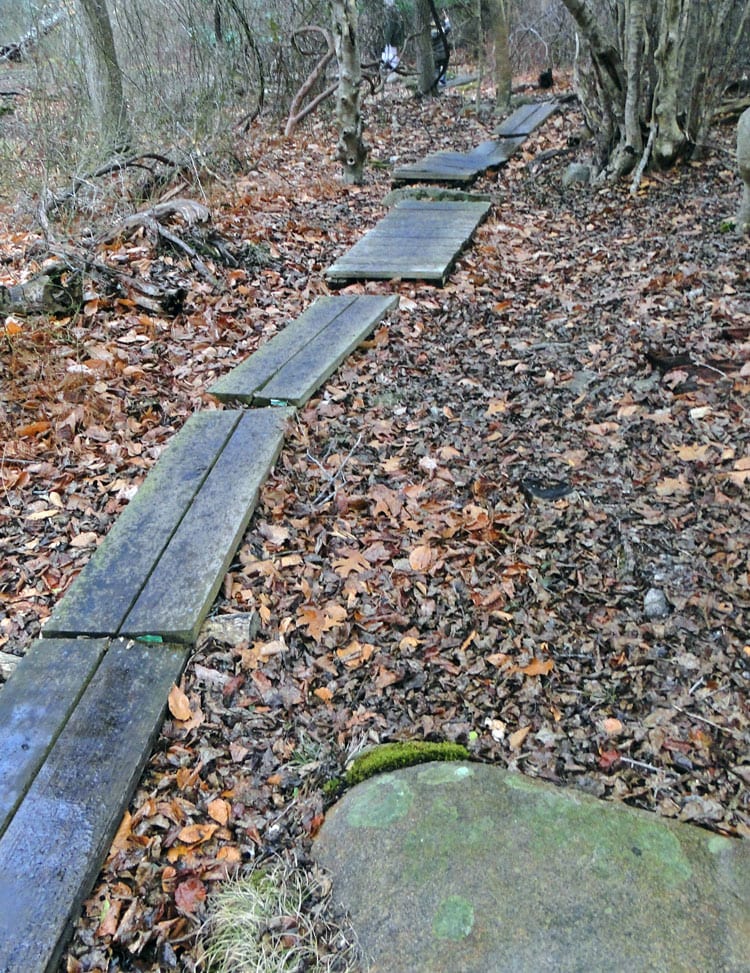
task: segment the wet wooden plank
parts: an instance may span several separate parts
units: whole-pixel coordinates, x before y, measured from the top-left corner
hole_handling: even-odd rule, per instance
[[[296,406],[302,406],[373,329],[386,313],[398,305],[398,296],[389,296],[362,295],[327,326],[314,341],[310,343],[284,366],[256,396],[257,402],[284,401]]]
[[[56,607],[43,630],[43,637],[115,636],[146,582],[237,423],[239,417],[236,413],[213,411],[194,414],[175,436],[148,475],[135,496],[117,519],[107,535],[71,587]]]
[[[329,280],[336,281],[359,279],[419,279],[442,284],[462,249],[469,243],[477,227],[490,211],[491,204],[486,202],[402,200],[373,229],[327,270],[326,275]],[[419,230],[420,226],[429,228],[427,235]]]
[[[232,434],[162,554],[120,629],[120,634],[131,637],[149,635],[175,642],[193,642],[221,584],[254,509],[261,488],[281,449],[286,423],[293,413],[293,409],[270,408],[224,414],[238,420]]]
[[[517,136],[525,138],[539,127],[553,114],[559,109],[559,101],[544,101],[521,106],[515,111],[496,128],[494,134],[502,138],[508,138]]]
[[[333,321],[357,300],[356,295],[346,296],[324,296],[319,298],[297,319],[287,324],[285,328],[258,349],[243,362],[210,387],[209,392],[222,401],[252,402],[256,392],[269,382],[284,365],[311,342]]]
[[[119,640],[112,642],[85,692],[50,751],[0,841],[0,970],[12,973],[54,973],[71,927],[97,876],[136,783],[140,777],[163,718],[169,689],[179,678],[188,654],[187,648],[168,645],[150,646]]]
[[[4,832],[16,808],[31,785],[41,765],[82,695],[106,648],[107,640],[48,640],[35,641],[0,692],[0,836]]]

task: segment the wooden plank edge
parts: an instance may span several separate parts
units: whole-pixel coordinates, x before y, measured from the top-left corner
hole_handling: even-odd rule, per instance
[[[221,401],[227,403],[238,402],[244,404],[252,404],[256,390],[267,384],[284,364],[313,340],[334,320],[354,302],[356,295],[338,296],[323,295],[317,298],[299,317],[288,322],[282,330],[209,387],[208,392]]]
[[[327,349],[337,348],[324,367],[318,370],[303,387],[298,383],[291,396],[287,389],[295,383],[294,375],[303,363],[303,357],[310,350],[309,346],[292,359],[258,394],[259,403],[283,400],[297,407],[304,405],[314,393],[340,366],[345,359],[358,347],[388,313],[398,306],[399,295],[362,295],[349,311],[348,317],[356,313],[358,307],[364,305],[367,315],[360,328],[339,339],[337,332],[345,326],[344,315],[333,321],[319,336],[321,343],[325,343]]]
[[[135,495],[117,519],[44,625],[41,634],[42,638],[115,637],[149,577],[215,462],[215,453],[206,464],[196,459],[191,447],[193,439],[208,432],[212,450],[221,450],[230,439],[240,415],[222,411],[206,411],[193,414],[175,435],[148,474]],[[155,515],[165,518],[163,527],[159,532],[159,545],[146,557],[141,552],[143,537]],[[131,583],[127,598],[116,597],[124,580],[119,566],[131,556],[127,580]],[[169,489],[173,510],[165,509],[158,493],[165,488]],[[135,581],[133,559],[140,561]]]
[[[295,414],[294,408],[274,407],[239,412],[240,419],[232,436],[219,456],[185,518],[175,533],[119,631],[121,637],[136,639],[148,636],[179,644],[192,644],[196,639],[201,626],[211,607],[258,502],[260,490],[283,448],[285,422]],[[189,516],[206,517],[215,514],[213,495],[217,484],[230,482],[235,464],[230,458],[245,440],[249,440],[244,450],[261,467],[254,479],[249,477],[240,483],[243,493],[237,510],[231,537],[212,581],[204,585],[200,597],[200,603],[189,609],[178,624],[167,618],[167,603],[161,592],[171,577],[188,577],[188,566],[193,567],[197,560],[191,550],[195,542],[194,529]],[[270,448],[264,453],[258,451],[258,444],[251,439],[258,434],[251,425],[267,421],[271,427],[268,431]]]
[[[97,671],[0,842],[0,972],[5,973],[57,973],[59,963],[81,909],[96,880],[126,808],[150,756],[166,712],[169,687],[179,679],[190,653],[190,647],[167,645],[148,647],[113,639]],[[137,711],[145,726],[138,742],[138,759],[126,766],[123,754],[132,741],[134,686],[141,691],[147,703]],[[92,762],[79,761],[76,768],[65,767],[65,748],[87,737],[95,740]],[[60,787],[66,771],[79,770],[92,786],[78,789],[72,798],[64,801]],[[115,786],[123,795],[109,807],[104,807],[100,791],[105,777],[105,796],[110,797]],[[157,660],[159,676],[155,682],[153,667],[142,663],[151,654]],[[99,727],[108,729],[112,747],[107,745]],[[46,896],[48,908],[43,908],[42,895]]]
[[[100,639],[39,640],[33,643],[0,692],[0,816],[0,838],[5,830],[90,682],[106,650],[108,640]],[[53,693],[45,678],[51,668],[55,680]]]

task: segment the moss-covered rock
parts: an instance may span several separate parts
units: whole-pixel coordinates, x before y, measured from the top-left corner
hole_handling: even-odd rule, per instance
[[[375,775],[423,763],[438,761],[460,761],[469,759],[469,752],[464,746],[446,742],[404,741],[384,744],[363,753],[355,759],[346,772],[346,784],[353,786]]]

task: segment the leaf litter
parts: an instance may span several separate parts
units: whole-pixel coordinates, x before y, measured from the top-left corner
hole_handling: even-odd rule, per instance
[[[503,171],[481,178],[475,189],[493,194],[494,211],[442,290],[411,283],[351,286],[351,293],[399,291],[402,306],[298,414],[215,605],[215,620],[256,612],[260,625],[207,633],[170,701],[167,720],[62,964],[67,971],[198,969],[207,896],[243,865],[288,852],[303,862],[348,760],[365,745],[411,738],[465,743],[476,758],[732,835],[750,834],[747,685],[750,679],[748,369],[748,244],[719,232],[739,190],[725,154],[650,180],[634,198],[621,186],[562,193],[560,160],[576,118],[571,108],[533,136]],[[316,121],[297,144],[266,134],[248,149],[247,173],[211,201],[217,228],[227,237],[265,247],[270,263],[246,268],[211,267],[227,286],[217,295],[186,261],[134,238],[112,249],[120,260],[186,288],[185,309],[174,318],[149,316],[103,294],[71,321],[6,320],[2,339],[0,653],[19,656],[183,420],[198,408],[216,407],[205,388],[326,291],[322,271],[380,217],[389,175],[372,167],[364,187],[342,187],[328,155],[331,130]],[[466,149],[488,135],[456,95],[421,105],[394,94],[371,108],[370,135],[377,157],[410,161],[439,145]],[[4,274],[21,269],[34,239],[16,233]]]

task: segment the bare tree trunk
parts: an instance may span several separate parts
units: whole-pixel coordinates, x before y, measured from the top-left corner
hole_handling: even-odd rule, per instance
[[[432,49],[431,32],[432,19],[429,0],[415,0],[415,41],[419,92],[424,95],[434,92],[436,77],[436,68]]]
[[[728,68],[743,45],[749,43],[750,2],[741,0],[561,0],[574,19],[588,50],[590,65],[588,72],[577,62],[578,85],[586,119],[597,137],[600,177],[621,177],[637,166],[641,172],[652,152],[651,160],[664,168],[695,151],[699,138],[704,136]],[[644,151],[644,134],[650,132]]]
[[[510,105],[512,86],[512,73],[509,46],[509,0],[494,0],[493,9],[493,27],[495,50],[495,86],[496,90],[495,107],[497,111],[506,111]]]
[[[363,179],[363,171],[368,149],[363,139],[363,123],[361,113],[361,69],[357,28],[357,11],[356,0],[331,0],[334,42],[339,72],[336,113],[339,136],[336,158],[343,164],[345,183],[358,185]]]
[[[737,157],[738,171],[743,183],[743,196],[736,223],[738,233],[743,234],[750,232],[750,109],[747,109],[739,119],[737,134]]]
[[[98,123],[103,150],[107,153],[127,148],[130,138],[130,129],[122,82],[122,73],[118,62],[112,28],[106,0],[79,0],[83,26],[84,53],[86,65],[86,75],[91,103]]]

